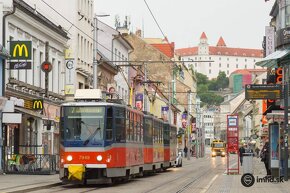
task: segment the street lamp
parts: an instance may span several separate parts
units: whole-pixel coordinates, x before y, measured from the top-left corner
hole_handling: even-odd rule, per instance
[[[94,42],[93,47],[94,45],[93,54],[93,88],[96,89],[98,84],[98,79],[97,75],[98,71],[98,63],[97,59],[98,49],[98,21],[97,17],[104,17],[111,16],[107,14],[101,15],[96,15],[95,13],[94,20]]]

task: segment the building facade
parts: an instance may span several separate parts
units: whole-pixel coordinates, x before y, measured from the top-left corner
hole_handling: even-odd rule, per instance
[[[205,33],[203,32],[200,38],[200,41],[197,47],[183,48],[177,49],[176,52],[184,61],[192,61],[192,63],[187,63],[188,66],[193,66],[194,70],[201,73],[205,75],[210,79],[218,77],[219,72],[224,71],[227,76],[228,76],[234,71],[238,69],[249,69],[262,68],[254,65],[263,58],[263,49],[234,48],[228,47],[221,36],[216,45],[217,46],[210,46],[208,43],[208,39]],[[206,60],[208,62],[202,62]]]
[[[70,73],[71,80],[66,79],[65,93],[69,100],[73,97],[75,89],[84,89],[93,88],[93,44],[94,40],[93,35],[95,26],[94,21],[94,13],[93,9],[94,5],[94,1],[92,0],[81,1],[77,0],[66,0],[60,1],[56,0],[44,1],[46,2],[35,0],[25,0],[30,6],[35,8],[35,10],[40,12],[49,19],[54,22],[61,27],[68,33],[69,39],[67,43],[67,53],[66,59],[72,60],[73,68],[71,69],[66,69],[67,74]]]
[[[14,154],[34,154],[32,155],[46,154],[53,155],[58,154],[58,144],[60,113],[60,104],[65,98],[64,92],[65,82],[65,52],[68,39],[67,33],[60,27],[46,18],[46,17],[23,1],[15,0],[12,2],[5,1],[0,4],[2,12],[0,14],[1,22],[4,21],[0,26],[5,26],[0,30],[4,33],[0,40],[10,51],[10,57],[6,59],[5,82],[5,95],[13,105],[14,113],[22,115],[19,122],[8,121],[4,123],[5,155],[10,156]],[[11,58],[16,56],[30,55],[31,66],[26,62],[19,64],[19,61],[12,61]],[[45,81],[45,74],[42,69],[42,63],[46,61],[50,62],[52,66],[51,70],[48,74],[48,82]],[[31,43],[31,49],[25,44],[21,43],[23,40]],[[6,11],[10,11],[8,16]]]

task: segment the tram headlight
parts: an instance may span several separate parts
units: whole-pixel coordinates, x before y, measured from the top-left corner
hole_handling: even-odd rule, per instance
[[[72,161],[73,157],[70,155],[68,155],[66,159],[68,160],[66,161]]]
[[[97,156],[97,161],[102,161],[102,156],[100,155]]]

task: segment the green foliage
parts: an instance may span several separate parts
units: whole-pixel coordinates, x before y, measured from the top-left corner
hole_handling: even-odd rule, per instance
[[[197,72],[196,74],[197,80],[197,93],[200,98],[201,98],[202,104],[215,105],[221,105],[219,104],[223,102],[223,97],[220,96],[215,94],[214,91],[219,91],[219,89],[223,89],[228,87],[229,81],[229,80],[226,76],[225,72],[220,72],[217,78],[215,79],[209,80],[207,76],[203,74]],[[213,91],[214,92],[209,92],[209,91]]]
[[[207,76],[201,73],[196,72],[197,81],[197,85],[202,84],[208,84],[208,80],[209,81]]]

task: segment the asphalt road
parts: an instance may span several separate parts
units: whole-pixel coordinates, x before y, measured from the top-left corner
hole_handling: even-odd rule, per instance
[[[103,185],[92,185],[92,184],[84,186],[85,185],[63,185],[47,189],[38,190],[33,192],[44,193],[58,192],[65,193],[83,193],[87,192],[110,193],[178,193],[185,192],[183,193],[202,192],[206,192],[214,181],[219,175],[224,175],[226,167],[226,162],[227,158],[215,157],[217,158],[211,158],[207,153],[207,156],[203,158],[195,159],[188,160],[184,159],[182,168],[172,168],[165,172],[162,172],[140,178],[134,178],[129,181],[130,182],[113,185],[109,184]]]

